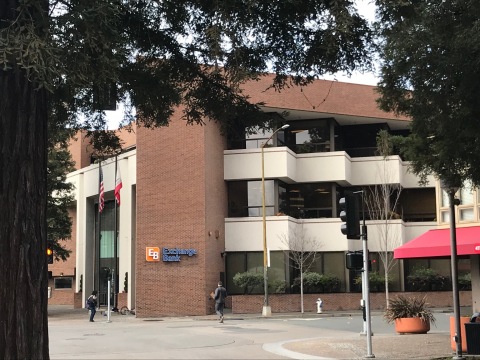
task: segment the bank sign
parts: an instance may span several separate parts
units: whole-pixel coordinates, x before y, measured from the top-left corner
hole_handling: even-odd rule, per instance
[[[168,248],[162,248],[160,253],[160,247],[146,247],[146,261],[151,262],[156,262],[160,261],[160,257],[164,262],[181,262],[181,256],[186,256],[191,257],[197,254],[197,249]]]

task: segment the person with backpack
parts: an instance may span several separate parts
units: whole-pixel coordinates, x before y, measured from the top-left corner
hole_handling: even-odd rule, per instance
[[[97,301],[97,292],[95,289],[88,298],[87,301],[87,307],[90,311],[90,322],[94,322],[94,317],[96,313]]]
[[[224,319],[224,313],[225,299],[227,296],[227,292],[223,285],[221,281],[219,281],[214,293],[215,307],[215,311],[220,317],[220,323],[223,323]]]

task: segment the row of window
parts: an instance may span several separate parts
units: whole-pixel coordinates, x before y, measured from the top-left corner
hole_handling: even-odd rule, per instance
[[[314,153],[336,151],[346,151],[351,157],[366,156],[375,156],[377,151],[377,135],[380,130],[389,128],[386,124],[368,124],[349,126],[339,126],[335,119],[331,118],[326,118],[322,119],[298,120],[289,123],[289,127],[285,130],[279,131],[276,136],[269,145],[278,146],[286,146],[297,154],[308,153]],[[260,129],[253,133],[239,127],[236,133],[229,133],[228,149],[247,149],[260,148],[265,141],[272,135],[273,131]],[[398,135],[406,133],[406,131],[392,131],[390,132]]]
[[[401,291],[402,278],[405,285],[405,290],[423,290],[418,283],[419,274],[429,275],[431,277],[424,277],[429,285],[434,285],[435,279],[444,279],[442,284],[436,284],[438,287],[424,290],[449,290],[451,285],[450,280],[450,259],[403,259],[404,269],[403,276],[399,265],[400,261],[394,260],[389,252],[388,259],[393,265],[389,273],[389,291]],[[346,269],[345,252],[317,252],[312,264],[308,266],[308,272],[322,274],[331,279],[339,280],[335,285],[324,292],[361,292],[361,272]],[[270,256],[270,266],[268,270],[268,281],[274,292],[283,292],[287,293],[298,292],[298,286],[299,269],[286,251],[271,251]],[[226,284],[229,294],[245,294],[245,289],[237,285],[233,279],[236,274],[248,272],[253,273],[263,274],[263,252],[228,252],[226,259]],[[370,252],[369,256],[372,266],[370,287],[372,291],[384,291],[384,267],[380,253]],[[470,258],[460,258],[458,264],[458,275],[463,276],[470,274]],[[247,291],[252,294],[261,294],[265,292],[261,284]],[[319,289],[312,289],[315,293]]]
[[[455,217],[458,222],[478,222],[480,219],[480,193],[479,189],[475,189],[469,182],[466,182],[463,187],[459,189],[455,195],[456,198],[460,200],[460,204],[456,208],[456,212]],[[450,222],[449,196],[447,192],[442,189],[441,191],[440,210],[440,223],[447,224]]]
[[[305,183],[287,184],[279,180],[265,180],[265,207],[267,216],[278,215],[286,215],[296,218],[338,218],[337,202],[343,195],[345,189],[338,186],[334,183]],[[236,181],[228,182],[228,217],[257,217],[262,216],[262,194],[261,181]],[[434,221],[436,212],[435,193],[435,188],[421,188],[417,189],[404,189],[401,193],[395,209],[390,209],[405,221]],[[373,219],[376,215],[367,211],[365,219]],[[396,193],[391,195],[396,198]]]

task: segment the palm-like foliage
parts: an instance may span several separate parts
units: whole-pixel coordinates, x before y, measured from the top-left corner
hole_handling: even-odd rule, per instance
[[[394,322],[396,319],[405,318],[412,318],[417,317],[421,318],[425,322],[435,323],[435,318],[432,312],[427,308],[426,297],[420,298],[401,296],[401,295],[393,299],[390,299],[389,306],[384,313],[384,317],[388,323]]]

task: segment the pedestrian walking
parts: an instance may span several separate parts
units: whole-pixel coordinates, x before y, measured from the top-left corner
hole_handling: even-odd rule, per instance
[[[219,315],[220,319],[219,323],[223,323],[224,319],[224,313],[225,299],[227,296],[227,292],[223,285],[221,281],[219,281],[214,293],[215,307],[215,311],[217,315]]]
[[[95,289],[88,298],[87,300],[87,304],[88,308],[90,311],[90,322],[94,322],[94,317],[96,313],[97,301],[97,292]]]

